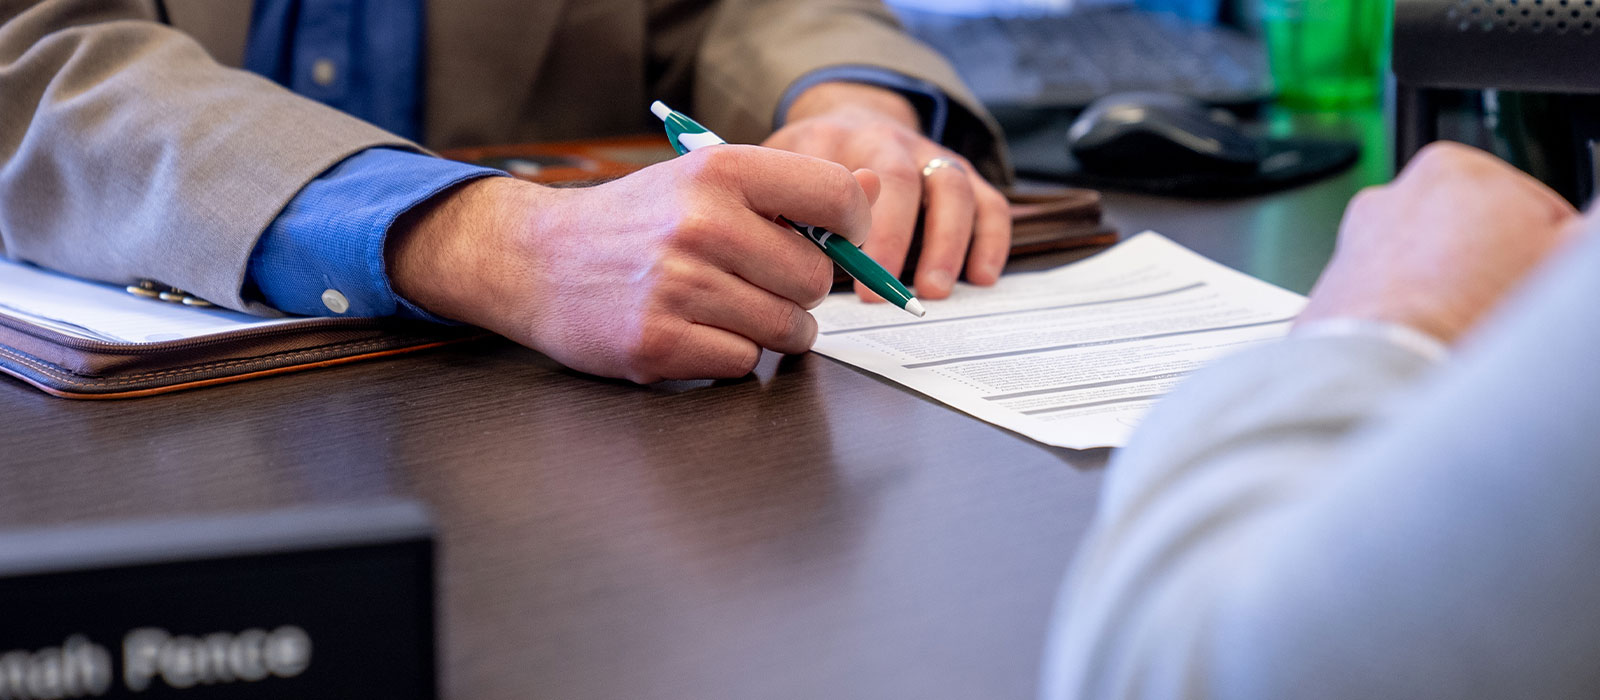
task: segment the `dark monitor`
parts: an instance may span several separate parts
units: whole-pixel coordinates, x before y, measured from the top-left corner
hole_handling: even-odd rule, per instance
[[[1580,206],[1595,196],[1600,162],[1600,63],[1600,0],[1396,0],[1393,57],[1396,86],[1396,155],[1400,167],[1426,143],[1440,138],[1464,142],[1484,148],[1519,166]]]

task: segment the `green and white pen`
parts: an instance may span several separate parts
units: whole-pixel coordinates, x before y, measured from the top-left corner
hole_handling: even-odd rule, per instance
[[[843,237],[821,228],[794,222],[784,217],[779,217],[780,221],[789,226],[816,245],[852,277],[883,298],[918,317],[923,317],[926,312],[923,306],[904,285],[880,265]],[[651,106],[651,111],[664,122],[667,135],[671,144],[680,155],[700,148],[726,143],[721,138],[690,118],[656,100]]]

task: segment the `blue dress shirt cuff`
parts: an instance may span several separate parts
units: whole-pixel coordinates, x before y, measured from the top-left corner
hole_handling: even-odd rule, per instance
[[[882,68],[865,65],[837,65],[814,70],[797,79],[786,91],[777,108],[774,121],[775,128],[781,127],[793,102],[806,90],[819,84],[830,82],[847,82],[871,85],[896,91],[906,97],[919,112],[923,133],[931,140],[942,143],[949,117],[950,101],[940,88],[927,81]]]
[[[389,230],[398,217],[415,206],[456,185],[477,178],[505,174],[500,171],[390,148],[371,148],[347,158],[304,187],[262,234],[249,260],[246,283],[266,304],[288,313],[318,316],[398,316],[443,322],[395,293],[386,272],[385,245]]]

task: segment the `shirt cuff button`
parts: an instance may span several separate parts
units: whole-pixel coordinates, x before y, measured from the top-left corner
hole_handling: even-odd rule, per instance
[[[350,305],[348,300],[343,294],[336,290],[329,289],[322,292],[321,299],[324,305],[332,312],[338,314],[342,314],[348,311]]]
[[[330,86],[334,83],[336,76],[336,68],[333,61],[325,58],[314,61],[312,68],[312,79],[315,84],[322,87],[326,87]]]

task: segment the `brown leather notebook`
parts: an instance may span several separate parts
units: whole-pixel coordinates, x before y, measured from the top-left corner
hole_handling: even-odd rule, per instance
[[[662,135],[642,135],[615,138],[457,149],[442,152],[445,157],[502,169],[520,178],[547,185],[578,186],[608,181],[677,155]],[[1067,187],[1046,187],[1006,193],[1011,203],[1013,235],[1010,253],[1012,258],[1066,249],[1115,244],[1118,233],[1104,222],[1098,191]],[[850,280],[841,268],[836,270],[835,286],[847,286]],[[915,270],[915,246],[904,270]]]
[[[214,308],[181,294],[139,295],[117,286],[73,278],[14,261],[0,260],[0,370],[51,394],[69,398],[117,398],[138,397],[409,352],[484,335],[479,329],[372,318],[260,318]]]
[[[1012,191],[1005,192],[1010,204],[1012,223],[1012,238],[1009,259],[1061,250],[1093,246],[1107,246],[1118,242],[1117,232],[1103,222],[1099,192],[1092,190],[1064,187],[1032,188],[1026,192]],[[902,281],[909,284],[918,259],[921,233],[920,228],[913,238],[912,250],[903,268]],[[852,281],[842,269],[835,269],[835,289],[849,287]]]
[[[1088,246],[1111,245],[1118,241],[1118,232],[1103,221],[1100,193],[1093,190],[1065,187],[1051,187],[1020,192],[1010,191],[1006,193],[1011,205],[1013,230],[1010,254],[1015,257]]]
[[[265,332],[224,333],[198,339],[144,343],[111,342],[85,339],[62,333],[0,311],[0,370],[57,397],[84,399],[133,398],[347,363],[427,349],[484,335],[482,331],[398,326],[368,319],[306,319],[303,324],[281,326]]]

